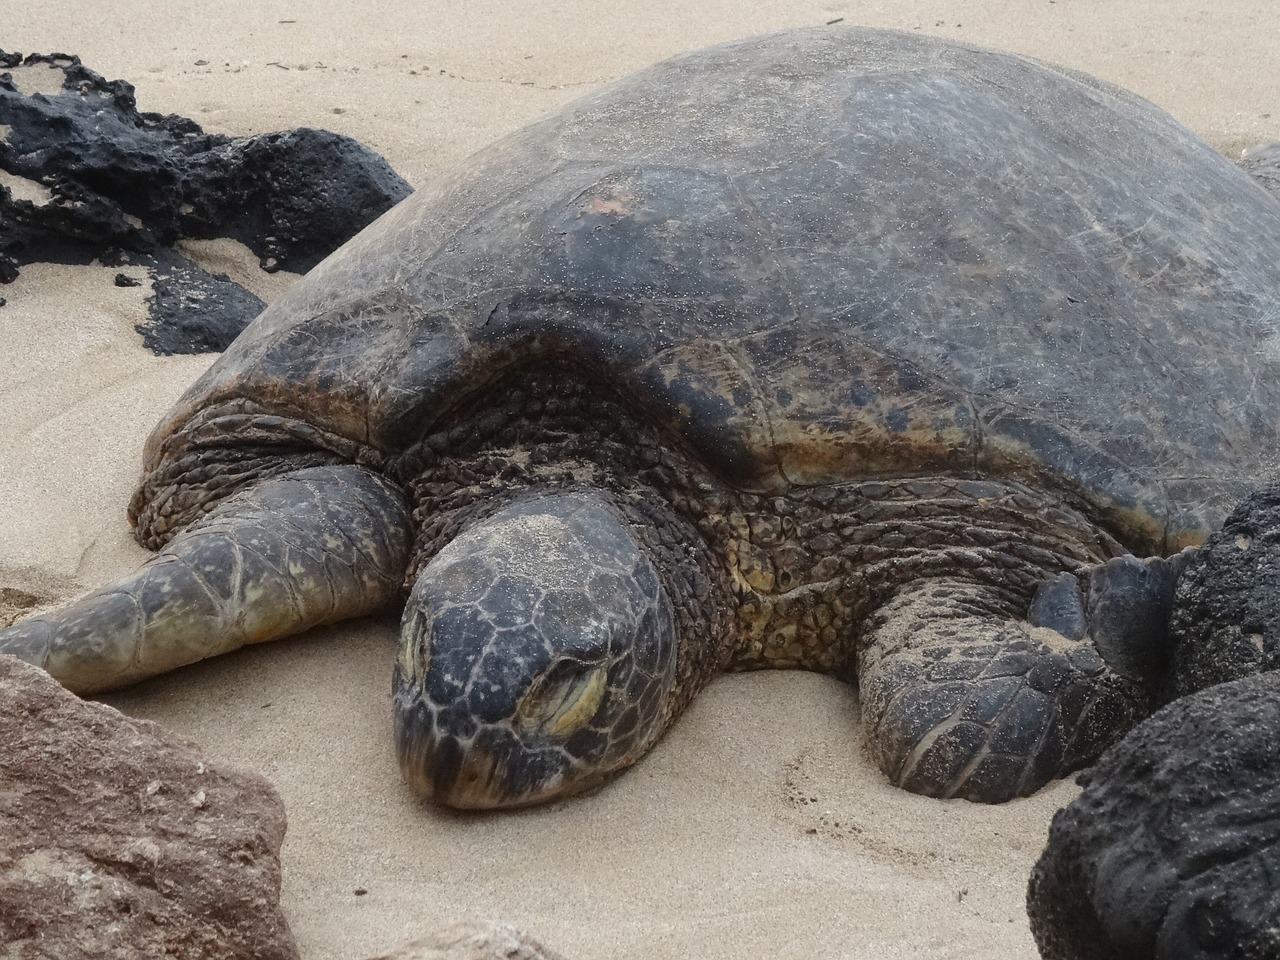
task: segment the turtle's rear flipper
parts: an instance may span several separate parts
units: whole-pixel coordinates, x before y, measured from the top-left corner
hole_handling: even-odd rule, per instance
[[[864,722],[872,755],[892,782],[915,793],[996,803],[1033,793],[1048,782],[1088,763],[1152,711],[1166,654],[1163,645],[1178,563],[1122,557],[1102,564],[1078,578],[1067,573],[1041,587],[1025,620],[1018,616],[1013,599],[1000,588],[959,579],[937,578],[910,583],[874,615],[859,654],[858,671]]]
[[[114,688],[252,643],[279,638],[319,625],[376,611],[394,597],[401,585],[411,541],[411,522],[402,491],[376,475],[356,466],[316,467],[267,480],[230,498],[181,533],[139,570],[66,606],[0,630],[0,650],[41,666],[74,692],[89,692]]]

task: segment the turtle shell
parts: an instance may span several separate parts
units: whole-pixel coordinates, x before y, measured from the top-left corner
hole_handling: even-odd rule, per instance
[[[913,34],[830,27],[766,36],[677,57],[610,85],[478,153],[453,178],[420,190],[335,253],[260,316],[186,394],[148,442],[147,470],[180,455],[203,410],[246,409],[307,424],[375,457],[405,450],[505,370],[552,354],[593,373],[675,434],[730,485],[767,492],[877,477],[959,473],[1014,477],[1074,498],[1134,550],[1169,550],[1201,540],[1242,492],[1273,472],[1280,428],[1280,205],[1250,178],[1150,102],[1086,76],[1027,59]]]

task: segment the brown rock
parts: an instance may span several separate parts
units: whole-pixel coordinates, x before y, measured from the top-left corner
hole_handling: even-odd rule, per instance
[[[561,955],[549,949],[513,927],[504,925],[498,926],[465,923],[453,926],[426,937],[408,943],[389,954],[382,955],[371,960],[565,960]]]
[[[9,656],[0,656],[0,945],[9,960],[115,960],[151,958],[284,960],[298,956],[293,938],[279,909],[280,870],[278,856],[285,832],[284,808],[272,785],[256,774],[223,770],[204,760],[197,746],[172,735],[152,722],[130,719],[109,706],[80,700],[39,670]]]

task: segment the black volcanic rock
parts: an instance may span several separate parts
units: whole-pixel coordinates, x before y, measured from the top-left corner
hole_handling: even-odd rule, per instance
[[[1111,749],[1080,779],[1084,792],[1054,819],[1047,846],[1028,885],[1028,913],[1041,954],[1049,960],[1211,960],[1280,960],[1280,670],[1280,484],[1273,484],[1246,498],[1199,550],[1191,551],[1176,588],[1169,631],[1172,654],[1163,696],[1174,700]]]
[[[142,335],[144,345],[158,355],[186,354],[225,350],[248,322],[265,308],[264,302],[223,274],[211,274],[176,252],[164,248],[145,258],[152,279],[152,292],[148,298],[148,320],[134,327]]]
[[[1170,632],[1173,651],[1167,698],[1185,695],[1212,685],[1280,667],[1280,484],[1274,484],[1252,494],[1231,513],[1220,530],[1191,555],[1176,589]]]
[[[1213,687],[1165,706],[1110,750],[1081,779],[1085,791],[1054,818],[1047,846],[1033,872],[1028,891],[1028,915],[1042,956],[1049,960],[1275,960],[1280,957],[1280,673],[1270,672]]]
[[[174,324],[167,310],[175,302],[188,304],[179,325],[190,331],[209,289],[220,293],[210,301],[253,311],[237,320],[242,328],[262,304],[244,291],[234,294],[191,262],[180,266],[170,245],[182,238],[232,237],[256,252],[265,270],[305,271],[412,190],[378,155],[346,136],[305,128],[242,138],[206,134],[189,118],[137,111],[133,87],[123,80],[107,81],[72,56],[1,54],[0,94],[0,170],[42,186],[51,196],[46,202],[20,198],[0,183],[0,283],[14,280],[22,264],[39,261],[143,264],[169,278],[169,290],[156,289],[148,330]],[[164,352],[195,352],[226,347],[230,309],[221,309],[220,327],[192,338],[171,334]],[[56,94],[22,93],[11,71],[38,66],[62,72],[62,90]]]

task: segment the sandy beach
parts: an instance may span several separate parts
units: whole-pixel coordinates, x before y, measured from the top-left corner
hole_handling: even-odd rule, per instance
[[[128,713],[152,719],[273,780],[283,797],[291,824],[283,853],[285,911],[306,960],[361,960],[460,919],[516,924],[574,960],[710,958],[1035,958],[1023,905],[1026,880],[1054,811],[1076,795],[1072,783],[1058,782],[1032,798],[996,808],[918,798],[889,787],[863,753],[854,690],[826,677],[793,673],[735,675],[715,681],[647,760],[594,795],[519,814],[461,816],[423,806],[401,785],[391,746],[390,681],[397,621],[389,616],[314,632],[191,667],[104,699]],[[323,0],[218,0],[188,5],[139,0],[92,4],[45,0],[8,6],[0,36],[4,51],[74,53],[102,75],[134,83],[140,109],[190,116],[211,132],[240,135],[310,124],[352,135],[381,153],[415,187],[429,184],[477,148],[611,79],[678,52],[767,31],[833,21],[914,30],[1029,54],[1093,73],[1154,100],[1230,157],[1247,145],[1280,139],[1280,4],[1269,0],[971,0],[696,0],[617,3],[490,0],[337,4]],[[0,293],[0,486],[0,585],[56,599],[105,582],[146,559],[124,519],[146,433],[213,356],[157,358],[144,350],[133,326],[144,318],[146,287],[115,287],[116,268],[31,265]],[[270,300],[296,278],[261,273],[253,254],[229,240],[190,245],[188,252]]]

